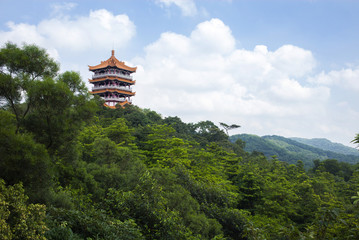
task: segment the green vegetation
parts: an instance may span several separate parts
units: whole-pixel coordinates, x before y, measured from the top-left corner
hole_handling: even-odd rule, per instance
[[[105,108],[102,101],[89,95],[77,73],[67,72],[59,75],[57,65],[37,46],[25,46],[21,48],[8,43],[0,52],[0,186],[0,239],[9,239],[192,239],[359,239],[359,210],[358,206],[359,166],[333,160],[315,161],[312,168],[306,172],[302,160],[291,164],[278,160],[280,156],[268,160],[261,152],[245,152],[245,143],[240,139],[231,144],[226,133],[210,121],[186,124],[177,117],[164,118],[156,112],[134,106],[116,109]]]
[[[347,154],[342,154],[337,152],[324,150],[320,148],[311,146],[300,142],[303,142],[279,136],[266,136],[260,137],[255,135],[243,134],[238,134],[230,137],[232,142],[238,139],[242,140],[246,143],[245,150],[249,152],[257,151],[262,153],[268,158],[275,156],[281,161],[287,162],[291,164],[295,164],[299,160],[303,161],[304,164],[307,169],[313,167],[313,161],[318,160],[335,159],[339,161],[354,164],[359,163],[359,156],[351,155],[351,151]]]
[[[308,145],[325,150],[329,151],[346,155],[352,155],[359,156],[359,152],[357,149],[345,146],[345,145],[337,143],[334,143],[326,139],[322,138],[304,139],[306,138],[289,138],[291,139]]]
[[[225,129],[227,136],[228,134],[229,136],[228,131],[231,130],[241,127],[240,126],[235,124],[229,125],[225,123],[220,122],[220,126]]]

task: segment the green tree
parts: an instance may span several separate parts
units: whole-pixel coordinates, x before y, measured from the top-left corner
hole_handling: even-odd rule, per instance
[[[132,134],[134,130],[129,129],[124,119],[122,118],[117,118],[111,125],[104,129],[104,134],[117,144],[121,144],[121,145],[125,144],[128,145],[128,144],[133,142],[134,138]]]
[[[196,133],[194,136],[196,141],[202,146],[200,147],[205,147],[208,143],[213,142],[215,142],[223,144],[223,143],[227,144],[228,142],[228,136],[213,123],[214,122],[208,121],[203,121],[196,123],[194,126],[194,130]]]
[[[194,198],[189,191],[182,186],[178,184],[178,179],[176,174],[172,169],[156,167],[151,169],[151,172],[156,180],[161,186],[163,190],[163,195],[167,201],[167,206],[171,211],[175,211],[179,213],[180,218],[182,218],[184,223],[191,231],[194,236],[201,236],[201,239],[211,239],[215,237],[219,237],[223,233],[221,230],[221,225],[215,219],[211,219],[206,216],[200,209],[200,204]]]
[[[236,124],[229,125],[225,123],[220,122],[220,124],[225,130],[227,135],[229,136],[228,131],[231,130],[235,129],[240,127],[240,125],[236,125]]]
[[[33,45],[25,45],[21,48],[11,43],[7,43],[4,47],[0,49],[0,103],[2,108],[10,110],[15,116],[16,122],[16,133],[28,131],[33,134],[36,141],[45,145],[48,150],[52,153],[59,151],[59,147],[67,144],[67,148],[71,146],[71,142],[80,128],[83,122],[91,118],[96,110],[96,103],[90,100],[90,96],[78,73],[72,72],[68,72],[58,75],[58,71],[59,67],[55,61],[49,57],[45,50]]]
[[[59,69],[58,64],[50,58],[44,49],[41,49],[34,45],[25,45],[21,48],[12,43],[6,43],[4,47],[0,49],[0,103],[2,108],[10,109],[15,114],[17,122],[17,131],[19,130],[21,122],[26,116],[32,106],[32,99],[27,96],[27,92],[32,83],[36,80],[43,80],[43,79],[56,76]],[[23,105],[22,103],[23,97],[28,104]]]
[[[64,240],[87,239],[102,239],[115,240],[119,239],[130,240],[139,240],[144,239],[137,224],[132,219],[121,221],[108,215],[103,210],[98,210],[90,206],[88,208],[81,210],[70,210],[58,208],[50,208],[49,211],[50,216],[48,217],[47,221],[50,228],[46,233],[46,238],[50,240]]]
[[[33,109],[29,112],[28,116],[25,120],[25,128],[29,131],[33,133],[36,140],[46,145],[47,149],[53,152],[63,145],[71,142],[76,137],[84,122],[88,122],[92,117],[96,110],[95,102],[91,101],[89,94],[84,86],[78,73],[72,72],[67,72],[62,74],[56,79],[45,79],[41,81],[34,82],[28,92],[28,96],[32,99]]]
[[[149,172],[145,172],[139,180],[137,185],[133,190],[124,192],[119,190],[111,189],[106,197],[105,202],[108,211],[121,220],[134,219],[136,223],[141,229],[142,234],[148,239],[188,239],[190,232],[184,225],[179,216],[178,212],[174,211],[170,211],[167,207],[167,202],[163,195],[163,191]]]
[[[48,154],[44,146],[35,142],[30,134],[22,133],[16,134],[16,123],[15,116],[9,112],[0,110],[0,157],[1,155],[0,164],[0,178],[2,178],[9,184],[15,184],[23,181],[27,195],[29,195],[32,201],[44,201],[47,196],[47,191],[51,185],[52,165]]]
[[[356,144],[359,144],[359,135],[358,133],[352,142]]]
[[[33,240],[46,239],[44,235],[47,228],[45,222],[45,212],[46,208],[44,205],[36,204],[28,204],[27,201],[28,198],[25,194],[21,183],[10,186],[6,186],[4,180],[0,178],[0,238],[6,240],[21,240],[26,239]]]
[[[189,124],[185,123],[178,117],[174,117],[168,116],[170,117],[166,117],[163,121],[163,123],[168,125],[175,129],[175,135],[180,138],[188,140],[192,140],[193,136],[195,133],[193,124]]]

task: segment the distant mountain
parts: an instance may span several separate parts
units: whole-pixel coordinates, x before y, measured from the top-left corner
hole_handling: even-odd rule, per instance
[[[291,139],[299,142],[305,144],[315,147],[325,150],[343,154],[348,155],[352,155],[359,156],[359,152],[358,149],[352,148],[339,143],[334,143],[324,138],[315,138],[311,139],[299,138],[289,138]]]
[[[279,136],[266,136],[260,137],[255,135],[245,134],[238,134],[230,137],[230,140],[234,142],[238,139],[242,139],[245,143],[246,141],[245,150],[249,152],[257,151],[258,152],[262,152],[265,156],[269,158],[275,155],[279,160],[294,164],[299,160],[303,161],[304,165],[307,167],[313,167],[313,160],[320,159],[318,160],[333,159],[337,159],[335,160],[351,163],[359,163],[359,156],[352,155],[339,153],[322,149],[302,143],[298,141],[283,137]]]

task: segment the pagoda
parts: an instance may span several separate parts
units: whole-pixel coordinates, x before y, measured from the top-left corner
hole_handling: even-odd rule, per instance
[[[94,73],[91,80],[89,78],[89,82],[94,85],[92,89],[91,94],[100,96],[101,98],[105,100],[105,106],[112,108],[115,108],[117,104],[123,107],[127,104],[131,104],[132,102],[131,97],[135,95],[135,92],[132,91],[132,85],[134,85],[136,81],[133,80],[132,73],[136,72],[137,67],[132,68],[128,66],[123,62],[118,60],[114,55],[114,50],[112,50],[112,54],[110,58],[105,61],[101,61],[100,65],[93,66],[89,66],[89,71],[92,71]]]

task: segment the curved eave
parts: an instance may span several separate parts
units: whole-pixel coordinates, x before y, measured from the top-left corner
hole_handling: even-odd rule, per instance
[[[122,107],[123,107],[128,104],[130,105],[131,103],[126,100],[126,101],[119,103],[121,106]]]
[[[112,109],[116,109],[116,106],[118,105],[120,105],[123,109],[127,104],[129,105],[132,103],[127,101],[127,100],[123,102],[121,102],[119,103],[115,106],[110,106],[105,103],[104,102],[104,106]]]
[[[116,109],[116,106],[110,106],[105,103],[104,102],[104,106],[112,109]]]
[[[116,67],[123,70],[126,70],[132,73],[136,72],[137,68],[137,67],[132,68],[125,65],[119,64],[112,65],[108,64],[100,64],[96,66],[88,66],[90,71],[93,71],[107,68],[108,67]]]
[[[136,80],[130,80],[118,77],[110,76],[108,76],[106,77],[94,79],[89,79],[89,82],[92,83],[99,82],[107,80],[118,80],[120,82],[125,82],[130,84],[133,85],[136,83]]]
[[[97,65],[93,66],[88,66],[90,71],[92,71],[102,69],[109,67],[117,67],[117,68],[129,71],[133,73],[134,72],[136,72],[137,68],[138,67],[130,67],[124,64],[126,63],[119,61],[113,54],[109,59],[105,61],[101,61],[101,63]]]
[[[93,94],[97,94],[109,92],[114,92],[119,93],[125,95],[134,96],[136,92],[132,92],[124,91],[116,89],[109,89],[105,88],[107,89],[99,90],[92,91],[89,93]]]

